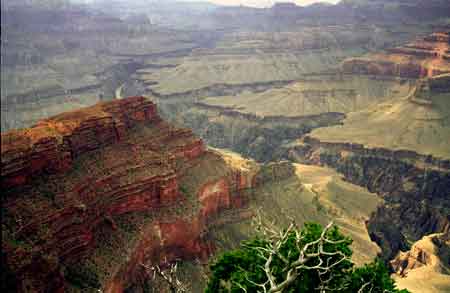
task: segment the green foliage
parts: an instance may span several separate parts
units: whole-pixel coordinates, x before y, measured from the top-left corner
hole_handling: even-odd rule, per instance
[[[379,260],[375,260],[373,263],[367,264],[362,267],[354,269],[350,277],[350,281],[348,282],[348,286],[347,292],[359,292],[357,291],[365,285],[365,290],[362,292],[392,292],[407,293],[407,290],[396,290],[394,280],[390,278],[389,273],[385,265]]]
[[[327,239],[337,243],[324,242],[322,250],[326,253],[340,252],[346,256],[345,261],[339,262],[341,255],[322,254],[321,257],[325,264],[338,263],[325,273],[311,267],[319,264],[319,256],[310,258],[306,263],[307,267],[299,268],[297,279],[281,292],[318,292],[322,284],[326,292],[357,292],[364,284],[369,283],[362,292],[384,292],[408,292],[395,290],[395,285],[383,263],[378,261],[360,268],[354,268],[354,264],[349,260],[352,254],[350,247],[352,240],[342,234],[337,227],[333,227],[325,233]],[[258,237],[251,240],[243,242],[238,250],[223,253],[211,267],[211,274],[205,293],[222,292],[244,292],[243,287],[249,292],[258,292],[263,290],[254,283],[263,284],[268,280],[264,270],[265,260],[259,255],[260,248],[269,248],[271,244],[265,237]],[[322,225],[314,223],[309,223],[300,231],[292,230],[280,250],[281,257],[287,258],[290,265],[299,258],[299,253],[307,244],[319,239],[323,231]],[[288,268],[280,257],[275,256],[270,268],[278,284],[286,279]],[[307,253],[318,251],[318,244],[314,244],[307,249]],[[301,234],[299,245],[296,245],[296,232]],[[324,280],[330,280],[325,286]]]
[[[184,194],[184,195],[188,195],[189,193],[188,189],[184,186],[180,186],[179,188],[180,192]]]

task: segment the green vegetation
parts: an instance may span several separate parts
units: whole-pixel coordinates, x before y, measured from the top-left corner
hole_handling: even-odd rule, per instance
[[[352,252],[350,248],[352,240],[342,234],[336,226],[332,227],[329,225],[325,228],[315,223],[310,223],[305,225],[303,229],[299,229],[292,225],[279,233],[268,233],[271,229],[264,229],[262,234],[249,241],[244,241],[238,249],[222,254],[211,266],[212,273],[205,292],[331,292],[335,291],[344,292],[409,292],[405,290],[397,290],[394,283],[383,263],[377,260],[362,267],[356,268],[350,259]]]
[[[248,208],[255,212],[259,210],[264,218],[273,220],[281,226],[289,225],[289,219],[293,218],[300,226],[309,221],[317,222],[325,225],[332,220],[341,228],[342,232],[349,236],[353,239],[352,248],[353,252],[352,259],[356,266],[371,262],[379,252],[379,248],[370,239],[365,223],[371,213],[375,211],[378,205],[382,204],[382,200],[374,194],[369,192],[365,189],[344,181],[339,174],[328,168],[295,164],[297,175],[284,180],[265,184],[251,191],[250,200]],[[217,227],[211,230],[211,235],[220,251],[225,251],[237,248],[241,242],[255,236],[250,220],[237,223],[231,223],[224,227]],[[322,208],[318,209],[319,203]]]

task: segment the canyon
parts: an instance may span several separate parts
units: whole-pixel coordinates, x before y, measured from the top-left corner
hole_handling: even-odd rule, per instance
[[[250,219],[263,206],[262,212],[269,218],[277,218],[281,225],[290,215],[297,217],[300,224],[313,219],[325,224],[339,213],[344,230],[355,238],[355,260],[359,263],[369,262],[374,256],[377,249],[370,240],[365,221],[381,202],[376,195],[343,181],[340,175],[331,170],[283,161],[261,164],[231,152],[207,147],[191,131],[175,127],[160,118],[155,104],[144,97],[136,96],[99,104],[46,119],[28,129],[10,131],[2,134],[2,184],[4,188],[4,205],[2,254],[14,288],[20,292],[50,291],[55,292],[69,292],[100,289],[106,292],[121,292],[151,287],[158,290],[165,290],[163,285],[150,279],[145,266],[152,265],[164,266],[173,261],[195,262],[195,270],[201,271],[211,256],[227,247],[234,247],[254,233]],[[341,191],[352,197],[352,213],[348,210],[350,203],[341,206]],[[193,288],[204,282],[192,276],[187,282]],[[365,197],[366,207],[359,207],[356,202]]]
[[[370,237],[381,249],[380,256],[387,261],[395,258],[399,252],[408,250],[412,243],[431,233],[450,233],[449,204],[450,170],[448,139],[450,134],[449,121],[449,104],[448,61],[438,54],[424,57],[413,52],[388,49],[386,55],[374,54],[371,58],[382,63],[393,53],[393,61],[401,53],[412,63],[421,65],[421,74],[403,75],[399,70],[391,72],[384,70],[370,72],[348,69],[354,58],[345,59],[341,64],[341,69],[329,76],[323,74],[283,85],[274,89],[253,92],[247,91],[210,96],[194,101],[190,106],[179,106],[180,100],[171,101],[161,97],[156,98],[162,105],[167,118],[192,128],[210,144],[231,149],[261,161],[269,161],[282,158],[298,163],[330,167],[341,173],[348,182],[364,187],[380,196],[385,201],[370,216],[366,223]],[[436,33],[418,40],[415,46],[426,45],[432,49],[448,50],[448,34]],[[444,272],[441,285],[432,290],[439,292],[450,283],[448,275]],[[406,281],[401,284],[420,292]],[[313,89],[320,87],[321,91],[308,91],[309,87]],[[340,87],[348,90],[339,92]],[[334,107],[336,113],[329,112]],[[328,119],[335,115],[335,119]]]
[[[197,258],[205,260],[214,252],[214,243],[205,237],[210,222],[222,209],[241,208],[247,200],[243,192],[271,181],[291,176],[293,172],[288,166],[273,164],[261,169],[257,164],[243,159],[230,161],[218,151],[210,150],[188,130],[173,127],[159,117],[155,104],[142,97],[131,97],[111,102],[106,102],[46,119],[29,129],[15,130],[2,134],[2,183],[5,213],[2,222],[4,230],[2,249],[8,269],[16,275],[16,290],[23,292],[50,290],[63,293],[78,281],[83,271],[89,272],[87,285],[100,286],[107,292],[122,292],[129,286],[138,282],[144,273],[143,264],[149,263],[158,264],[181,258],[185,260]]]
[[[407,78],[417,78],[430,77],[450,72],[450,56],[448,53],[450,41],[447,33],[435,33],[418,40],[399,47],[389,49],[384,53],[373,54],[363,57],[347,59],[342,66],[342,70],[346,73],[351,73],[390,76],[397,76]]]
[[[285,155],[295,161],[332,167],[344,175],[347,180],[379,194],[386,202],[372,214],[367,226],[372,239],[381,247],[383,257],[387,260],[395,258],[399,251],[408,251],[412,243],[430,234],[437,233],[449,234],[450,223],[449,194],[450,174],[448,138],[450,132],[448,121],[448,94],[450,90],[448,82],[448,74],[437,74],[434,67],[433,72],[417,82],[415,87],[406,97],[378,104],[363,110],[351,113],[343,120],[341,125],[317,129],[285,147]],[[408,282],[400,272],[399,283],[418,292],[444,292],[450,283],[446,272],[434,281],[428,280],[434,289],[426,286],[421,288],[415,286],[414,281]],[[438,47],[442,45],[448,49],[448,38],[438,33],[424,39]],[[357,71],[352,74],[373,74],[380,75],[389,74],[383,71],[371,72]],[[395,260],[393,266],[395,271],[401,270]],[[400,252],[399,259],[404,259],[404,253]],[[348,65],[344,60],[343,67]]]
[[[210,261],[219,253],[232,249],[255,234],[251,219],[257,212],[283,226],[293,219],[300,225],[311,220],[325,225],[333,220],[353,241],[353,261],[360,266],[380,256],[389,267],[399,287],[415,292],[446,292],[450,286],[447,236],[450,232],[450,77],[448,3],[442,0],[362,1],[345,0],[335,5],[317,4],[305,7],[279,3],[270,8],[226,7],[212,4],[169,1],[94,1],[88,4],[62,4],[57,0],[38,6],[36,1],[2,2],[1,124],[2,252],[9,289],[21,292],[168,292],[168,288],[149,273],[148,266],[178,264],[182,281],[194,292],[203,291]]]

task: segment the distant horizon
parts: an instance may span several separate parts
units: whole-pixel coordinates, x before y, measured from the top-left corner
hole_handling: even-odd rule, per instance
[[[288,3],[286,2],[294,3],[300,6],[305,6],[316,3],[325,3],[336,4],[341,0],[178,0],[176,1],[189,2],[208,2],[219,5],[233,6],[237,6],[242,5],[242,6],[261,7],[270,7],[277,3]]]
[[[188,2],[207,2],[218,5],[231,6],[238,6],[243,5],[241,6],[258,7],[262,8],[265,7],[270,7],[277,3],[294,3],[300,6],[305,6],[310,5],[316,3],[325,3],[336,4],[342,0],[173,0],[171,1]],[[71,2],[78,3],[91,3],[96,0],[70,0]],[[121,0],[126,1],[128,0]],[[165,0],[158,0],[163,1]]]

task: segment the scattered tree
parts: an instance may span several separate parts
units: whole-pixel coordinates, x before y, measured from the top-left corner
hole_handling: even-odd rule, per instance
[[[406,290],[398,291],[386,268],[382,262],[377,261],[359,268],[355,268],[351,260],[352,252],[350,248],[352,240],[341,233],[338,228],[331,223],[324,227],[315,223],[306,224],[302,230],[295,223],[291,223],[288,228],[280,231],[272,224],[266,225],[258,215],[256,222],[256,226],[259,236],[251,240],[243,242],[240,248],[223,254],[211,266],[211,275],[206,289],[207,293],[226,292],[357,292],[407,292]]]
[[[211,271],[205,293],[230,292],[261,292],[265,293],[286,292],[305,292],[384,293],[408,293],[408,290],[398,290],[387,269],[383,262],[379,260],[356,268],[351,260],[352,252],[350,247],[352,239],[342,234],[337,227],[331,223],[324,227],[316,223],[306,223],[302,230],[293,222],[285,230],[280,230],[272,223],[268,223],[258,214],[253,223],[259,235],[253,239],[242,242],[240,248],[222,254],[210,266]],[[187,286],[180,281],[177,276],[177,264],[172,264],[164,271],[158,266],[143,266],[149,274],[164,281],[173,293],[188,292]]]

